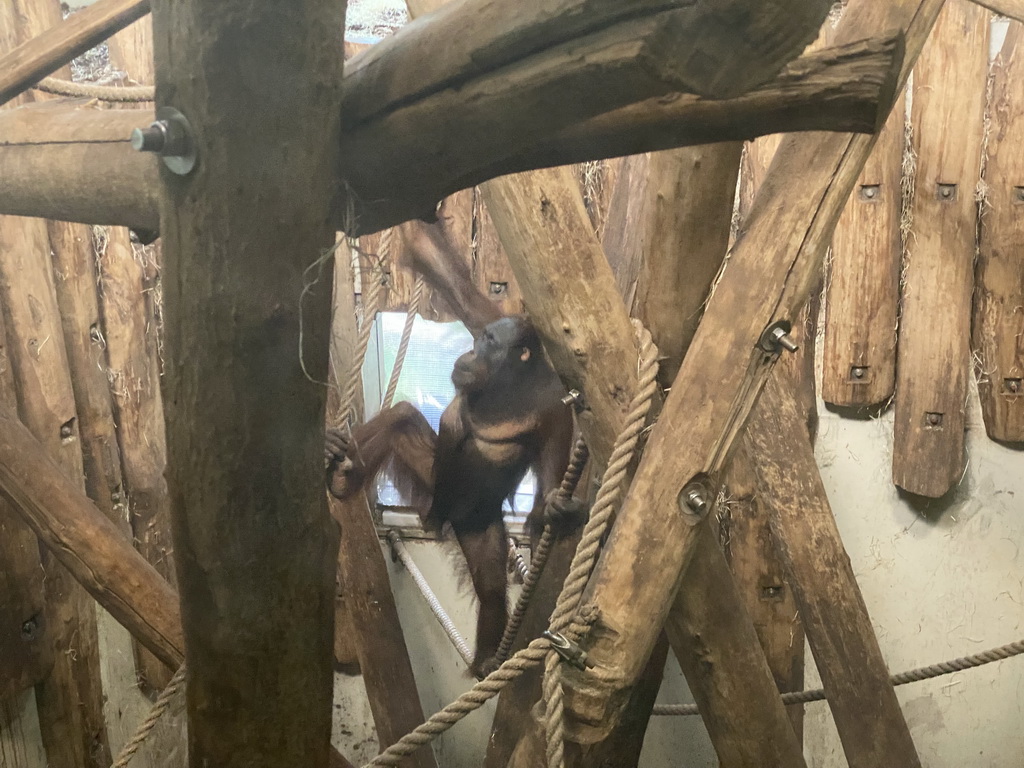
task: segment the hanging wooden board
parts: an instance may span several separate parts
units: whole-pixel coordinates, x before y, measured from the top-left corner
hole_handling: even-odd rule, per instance
[[[826,403],[850,407],[874,405],[890,398],[894,392],[896,363],[896,337],[901,251],[900,223],[902,207],[901,178],[905,131],[905,98],[902,94],[897,101],[839,221],[832,243],[832,254],[825,306],[825,329],[823,355],[822,396]]]
[[[892,479],[901,489],[927,497],[941,497],[962,477],[964,457],[964,415],[969,367],[970,314],[976,227],[975,191],[979,178],[988,58],[990,13],[966,0],[947,2],[914,71],[912,110],[912,147],[917,157],[915,188],[911,206],[912,226],[906,249],[898,355]]]
[[[980,251],[977,268],[974,306],[973,345],[981,371],[979,390],[986,431],[992,439],[1011,442],[1024,441],[1024,150],[1024,24],[1011,21],[1001,53],[996,62],[990,110],[991,119],[986,174],[987,198],[981,222]]]

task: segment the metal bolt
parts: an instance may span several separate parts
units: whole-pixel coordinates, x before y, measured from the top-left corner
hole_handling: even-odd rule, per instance
[[[694,516],[698,519],[702,519],[710,512],[711,502],[711,495],[705,483],[700,479],[695,479],[685,485],[681,490],[677,498],[677,502],[682,512],[687,515]]]
[[[497,296],[506,295],[508,288],[508,282],[491,282],[489,288],[490,294],[493,296]]]
[[[68,421],[61,425],[60,430],[60,437],[65,440],[70,439],[73,435],[73,427],[74,419]]]
[[[582,396],[581,392],[575,389],[571,389],[567,395],[561,398],[561,402],[565,405],[581,406],[582,402]]]
[[[1015,198],[1017,202],[1024,202],[1024,187],[1020,186],[1016,186],[1018,187],[1014,187]]]
[[[878,185],[862,185],[860,189],[861,197],[868,200],[874,200],[879,195],[879,190]]]
[[[792,326],[788,321],[782,320],[771,324],[763,331],[757,345],[764,351],[773,354],[778,353],[780,347],[792,352],[798,351],[799,346],[790,335]]]
[[[762,599],[769,600],[781,599],[783,592],[783,587],[779,585],[770,585],[768,586],[762,587],[761,594]]]
[[[188,175],[194,168],[197,161],[196,145],[192,138],[194,134],[188,121],[182,113],[172,107],[161,107],[157,112],[157,119],[145,128],[137,128],[132,131],[130,138],[131,146],[138,151],[150,152],[159,154],[165,166],[178,175]]]
[[[940,198],[944,200],[950,200],[954,199],[956,190],[956,184],[950,184],[938,183],[938,193]]]
[[[1004,378],[1004,384],[1006,391],[1012,394],[1018,394],[1022,392],[1022,379],[1018,378]]]
[[[863,366],[855,366],[851,368],[851,376],[856,379],[862,379],[866,376],[867,372],[867,368]]]
[[[167,143],[169,126],[166,120],[153,121],[148,127],[133,129],[130,138],[131,146],[137,151],[159,153],[163,151]]]
[[[23,623],[21,627],[21,638],[25,641],[31,641],[37,636],[38,630],[38,622],[33,618]]]
[[[942,422],[942,414],[937,412],[930,412],[926,414],[926,421],[929,426],[939,426]]]

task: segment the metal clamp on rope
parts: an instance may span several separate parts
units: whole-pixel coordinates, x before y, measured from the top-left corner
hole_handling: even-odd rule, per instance
[[[541,636],[550,641],[552,650],[556,651],[562,659],[581,671],[585,671],[589,667],[594,665],[588,661],[586,652],[575,643],[567,639],[564,635],[545,630]]]

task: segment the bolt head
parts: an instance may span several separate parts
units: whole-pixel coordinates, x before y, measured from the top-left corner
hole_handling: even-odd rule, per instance
[[[130,138],[131,146],[137,151],[160,153],[164,149],[167,141],[168,129],[166,121],[155,121],[147,127],[141,129],[137,128],[132,131]]]

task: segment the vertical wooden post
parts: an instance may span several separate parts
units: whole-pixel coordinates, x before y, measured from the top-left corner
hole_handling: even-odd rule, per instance
[[[796,385],[783,369],[774,370],[747,426],[744,443],[754,462],[763,498],[767,498],[772,530],[792,583],[850,768],[874,768],[881,765],[917,766],[921,764],[889,678],[889,674],[824,489],[803,420],[792,392]]]
[[[68,478],[83,488],[83,466],[80,431],[50,259],[50,243],[45,220],[0,218],[0,300],[7,325],[9,348],[21,419],[56,459]],[[46,593],[45,623],[50,634],[54,663],[49,675],[35,688],[40,725],[48,763],[55,768],[109,765],[110,758],[104,721],[95,604],[64,568],[45,550],[42,554]],[[34,37],[60,21],[58,8],[45,0],[23,5],[7,29],[24,40]]]
[[[975,191],[980,175],[982,124],[988,66],[990,12],[966,0],[948,1],[914,71],[912,110],[912,145],[918,160],[912,208],[912,228],[907,242],[899,335],[892,474],[895,485],[911,493],[940,498],[962,477],[964,465],[964,435],[970,336],[971,304],[977,224]]]
[[[5,499],[0,499],[0,682],[0,702],[5,702],[44,679],[53,663],[53,652],[44,620],[45,591],[36,535],[18,518]],[[0,312],[0,411],[13,418],[17,407],[14,383],[7,354],[6,329],[2,312]],[[9,725],[7,711],[0,706],[0,731]]]
[[[133,243],[126,228],[108,227],[97,242],[104,328],[110,384],[114,399],[127,501],[135,546],[173,586],[176,582],[170,528],[170,502],[164,473],[166,468],[166,439],[160,381],[160,367],[156,303],[160,242],[148,247]],[[109,40],[110,62],[136,82],[151,85],[154,81],[152,19],[147,15]],[[133,643],[139,677],[150,690],[161,690],[173,674],[137,641]]]
[[[4,500],[0,500],[0,623],[0,678],[7,681],[0,686],[0,702],[42,681],[47,675],[53,663],[53,650],[45,620],[44,576],[40,563],[39,550],[35,534],[17,517]],[[0,310],[0,409],[13,416],[17,410],[17,400],[4,313]],[[0,3],[0,55],[18,45],[19,20],[13,3]],[[0,706],[0,729],[18,730],[17,713]],[[20,228],[25,220],[6,217],[0,219],[0,227]],[[8,108],[16,106],[24,100],[17,99]]]
[[[899,274],[902,254],[900,227],[902,208],[901,180],[906,118],[905,96],[900,95],[838,223],[832,244],[823,351],[822,396],[825,402],[840,406],[867,406],[885,402],[892,396],[895,387],[897,314],[899,298]]]
[[[226,768],[321,768],[328,764],[332,678],[333,605],[337,532],[327,513],[323,484],[323,432],[332,274],[331,263],[309,270],[333,242],[330,214],[340,136],[341,40],[345,2],[304,0],[282,7],[267,0],[158,0],[153,7],[158,103],[179,109],[189,121],[199,162],[187,177],[161,167],[166,347],[165,402],[174,542],[189,670],[187,697],[190,765]]]
[[[989,113],[992,121],[986,170],[986,208],[981,220],[981,236],[974,310],[974,347],[979,356],[982,375],[978,382],[987,433],[992,439],[1016,442],[1024,441],[1024,331],[1024,173],[1024,154],[1019,150],[1024,143],[1024,25],[1012,20],[995,69],[995,80]]]

